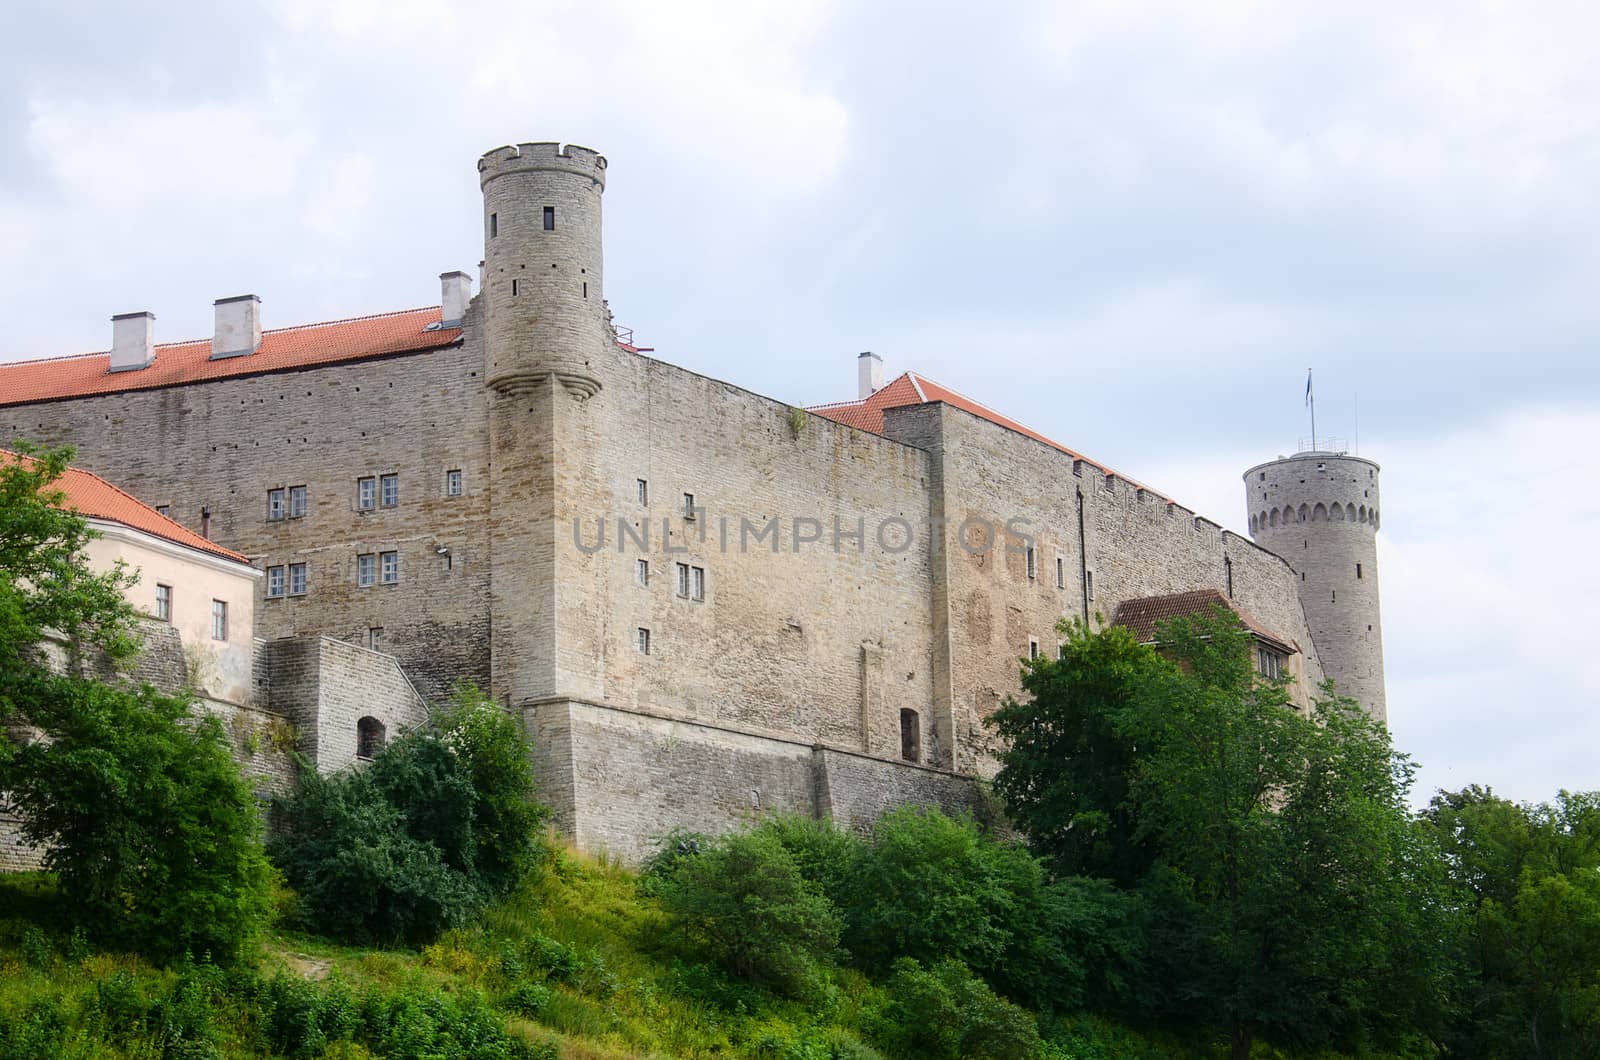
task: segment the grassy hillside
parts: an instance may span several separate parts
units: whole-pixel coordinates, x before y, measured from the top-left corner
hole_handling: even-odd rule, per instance
[[[465,928],[417,951],[346,948],[312,935],[278,932],[265,942],[256,968],[224,973],[203,964],[159,970],[134,957],[96,952],[53,926],[59,922],[49,879],[35,874],[0,877],[0,1058],[320,1056],[611,1058],[638,1057],[739,1057],[862,1060],[888,1055],[875,1048],[888,1000],[885,990],[852,971],[833,971],[822,998],[806,1003],[780,1001],[724,976],[676,937],[656,903],[640,896],[631,872],[563,851],[542,879]],[[1212,1050],[1157,1044],[1101,1024],[1059,1029],[1047,1057],[1206,1055]]]

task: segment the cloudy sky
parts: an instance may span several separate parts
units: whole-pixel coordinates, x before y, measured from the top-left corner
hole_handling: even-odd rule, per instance
[[[437,274],[481,258],[476,155],[503,142],[561,138],[607,153],[607,292],[618,320],[668,360],[798,404],[853,397],[855,352],[878,350],[892,372],[914,367],[1241,529],[1243,469],[1298,445],[1306,367],[1316,366],[1319,425],[1384,465],[1384,527],[1380,540],[1391,722],[1399,743],[1423,764],[1422,791],[1480,781],[1521,799],[1600,785],[1600,658],[1589,633],[1600,580],[1587,549],[1600,537],[1600,364],[1600,16],[1591,4],[1210,2],[904,3],[587,3],[285,0],[264,3],[31,5],[10,13],[0,88],[0,284],[6,298],[0,360],[106,349],[111,313],[153,309],[161,342],[209,335],[213,298],[257,292],[269,327],[437,303]]]

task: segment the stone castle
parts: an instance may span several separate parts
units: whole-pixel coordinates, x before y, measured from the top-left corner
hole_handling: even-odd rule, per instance
[[[1148,638],[1153,620],[1224,602],[1255,631],[1263,671],[1290,675],[1298,704],[1326,677],[1381,718],[1385,715],[1375,536],[1379,524],[1378,465],[1340,452],[1308,451],[1246,472],[1250,540],[976,402],[911,372],[884,383],[879,358],[860,355],[856,399],[805,411],[652,358],[618,335],[605,300],[601,226],[607,159],[584,147],[531,143],[489,151],[480,161],[485,249],[476,296],[467,273],[445,273],[440,307],[267,331],[255,295],[219,300],[212,339],[156,346],[151,313],[115,316],[110,352],[0,366],[0,432],[41,442],[74,444],[79,462],[259,567],[254,636],[267,644],[313,635],[382,650],[429,700],[472,680],[524,719],[533,735],[544,796],[579,845],[635,857],[673,826],[718,829],[758,812],[785,809],[857,824],[902,801],[968,806],[996,748],[983,720],[1018,684],[1018,659],[1054,650],[1061,618],[1125,622]]]

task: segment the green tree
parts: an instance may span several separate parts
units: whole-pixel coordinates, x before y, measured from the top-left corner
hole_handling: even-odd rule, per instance
[[[138,652],[134,611],[122,595],[132,578],[123,568],[97,573],[89,569],[82,548],[93,537],[85,520],[67,509],[55,483],[67,466],[70,450],[24,451],[23,458],[0,461],[0,718],[11,737],[0,740],[0,789],[23,818],[26,838],[47,848],[46,866],[56,872],[71,916],[102,940],[167,960],[187,951],[229,961],[244,955],[267,914],[270,871],[261,849],[259,813],[216,718],[193,716],[189,700],[129,685],[119,677],[106,682],[82,676],[85,669],[116,668]],[[65,654],[52,662],[46,645],[54,644]]]
[[[1029,845],[1057,874],[1107,877],[1126,887],[1143,877],[1154,856],[1138,832],[1130,795],[1135,750],[1122,721],[1136,694],[1164,670],[1165,663],[1150,647],[1139,644],[1128,630],[1115,625],[1097,634],[1077,619],[1060,627],[1064,640],[1059,661],[1043,656],[1024,664],[1022,683],[1026,699],[1007,699],[990,719],[1007,748],[994,785],[1012,821],[1029,837]]]
[[[1235,1057],[1247,1057],[1258,1033],[1295,1047],[1383,1047],[1442,1029],[1449,984],[1445,892],[1436,849],[1404,809],[1413,768],[1391,748],[1386,732],[1351,702],[1329,697],[1304,714],[1289,705],[1284,684],[1261,679],[1252,666],[1251,636],[1231,613],[1219,608],[1214,615],[1166,623],[1159,631],[1160,657],[1134,651],[1125,633],[1069,631],[1067,658],[1033,665],[1034,705],[1008,705],[1007,730],[1027,733],[1029,708],[1037,711],[1041,727],[1095,735],[1060,741],[1070,756],[1088,745],[1088,780],[1050,783],[1047,736],[1027,743],[1023,754],[1006,753],[997,787],[1023,795],[1023,811],[1044,824],[1046,850],[1076,866],[1096,865],[1139,895],[1148,929],[1146,1004],[1174,1019],[1212,1026],[1229,1037]],[[1073,822],[1087,820],[1100,829],[1092,842],[1072,844]],[[1092,671],[1076,677],[1056,672],[1081,665]]]
[[[1483,787],[1436,794],[1424,816],[1443,848],[1468,921],[1463,946],[1471,976],[1468,1007],[1451,1043],[1463,1055],[1494,1057],[1600,1056],[1600,794],[1561,792],[1553,804],[1519,804],[1498,797]]]
[[[997,996],[960,961],[948,959],[925,966],[911,957],[896,961],[886,987],[890,1000],[880,1038],[900,1055],[939,1060],[1015,1060],[1036,1055],[1041,1044],[1034,1018],[1027,1011]]]

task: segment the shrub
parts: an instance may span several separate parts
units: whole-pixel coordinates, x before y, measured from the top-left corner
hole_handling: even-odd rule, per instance
[[[837,906],[842,908],[848,903],[851,881],[867,851],[867,845],[857,836],[842,830],[829,821],[794,815],[780,815],[764,821],[757,830],[769,835],[787,850],[803,877],[814,884]]]
[[[471,687],[462,686],[455,705],[439,712],[430,728],[404,734],[379,752],[367,769],[326,778],[306,769],[293,795],[280,803],[270,851],[300,895],[303,919],[317,930],[355,941],[420,943],[459,923],[488,896],[507,893],[535,866],[542,848],[536,829],[546,812],[535,802],[528,746],[516,721]]]
[[[365,772],[326,777],[309,770],[301,778],[294,795],[279,806],[278,824],[269,850],[299,893],[301,913],[308,927],[344,940],[419,943],[461,922],[477,905],[480,897],[466,877],[447,868],[437,846],[406,834],[402,813],[389,803]]]
[[[760,831],[732,834],[711,842],[700,854],[681,858],[667,876],[658,880],[657,892],[668,912],[708,947],[719,962],[734,974],[783,993],[803,993],[814,987],[819,966],[831,961],[837,952],[840,917],[817,887],[802,876],[791,854],[771,835]]]
[[[1009,925],[1019,903],[1011,885],[1016,876],[1027,873],[1032,863],[1025,852],[985,839],[970,819],[952,819],[933,809],[904,806],[878,819],[870,850],[860,859],[850,887],[846,911],[850,949],[860,965],[878,973],[887,972],[897,957],[907,956],[928,962],[953,957],[976,968],[993,968],[1010,942]]]
[[[1038,1053],[1041,1044],[1032,1015],[996,995],[957,960],[945,960],[926,968],[912,958],[896,960],[887,988],[890,999],[881,1033],[886,1045],[901,1054],[934,1060],[1014,1060]]]

